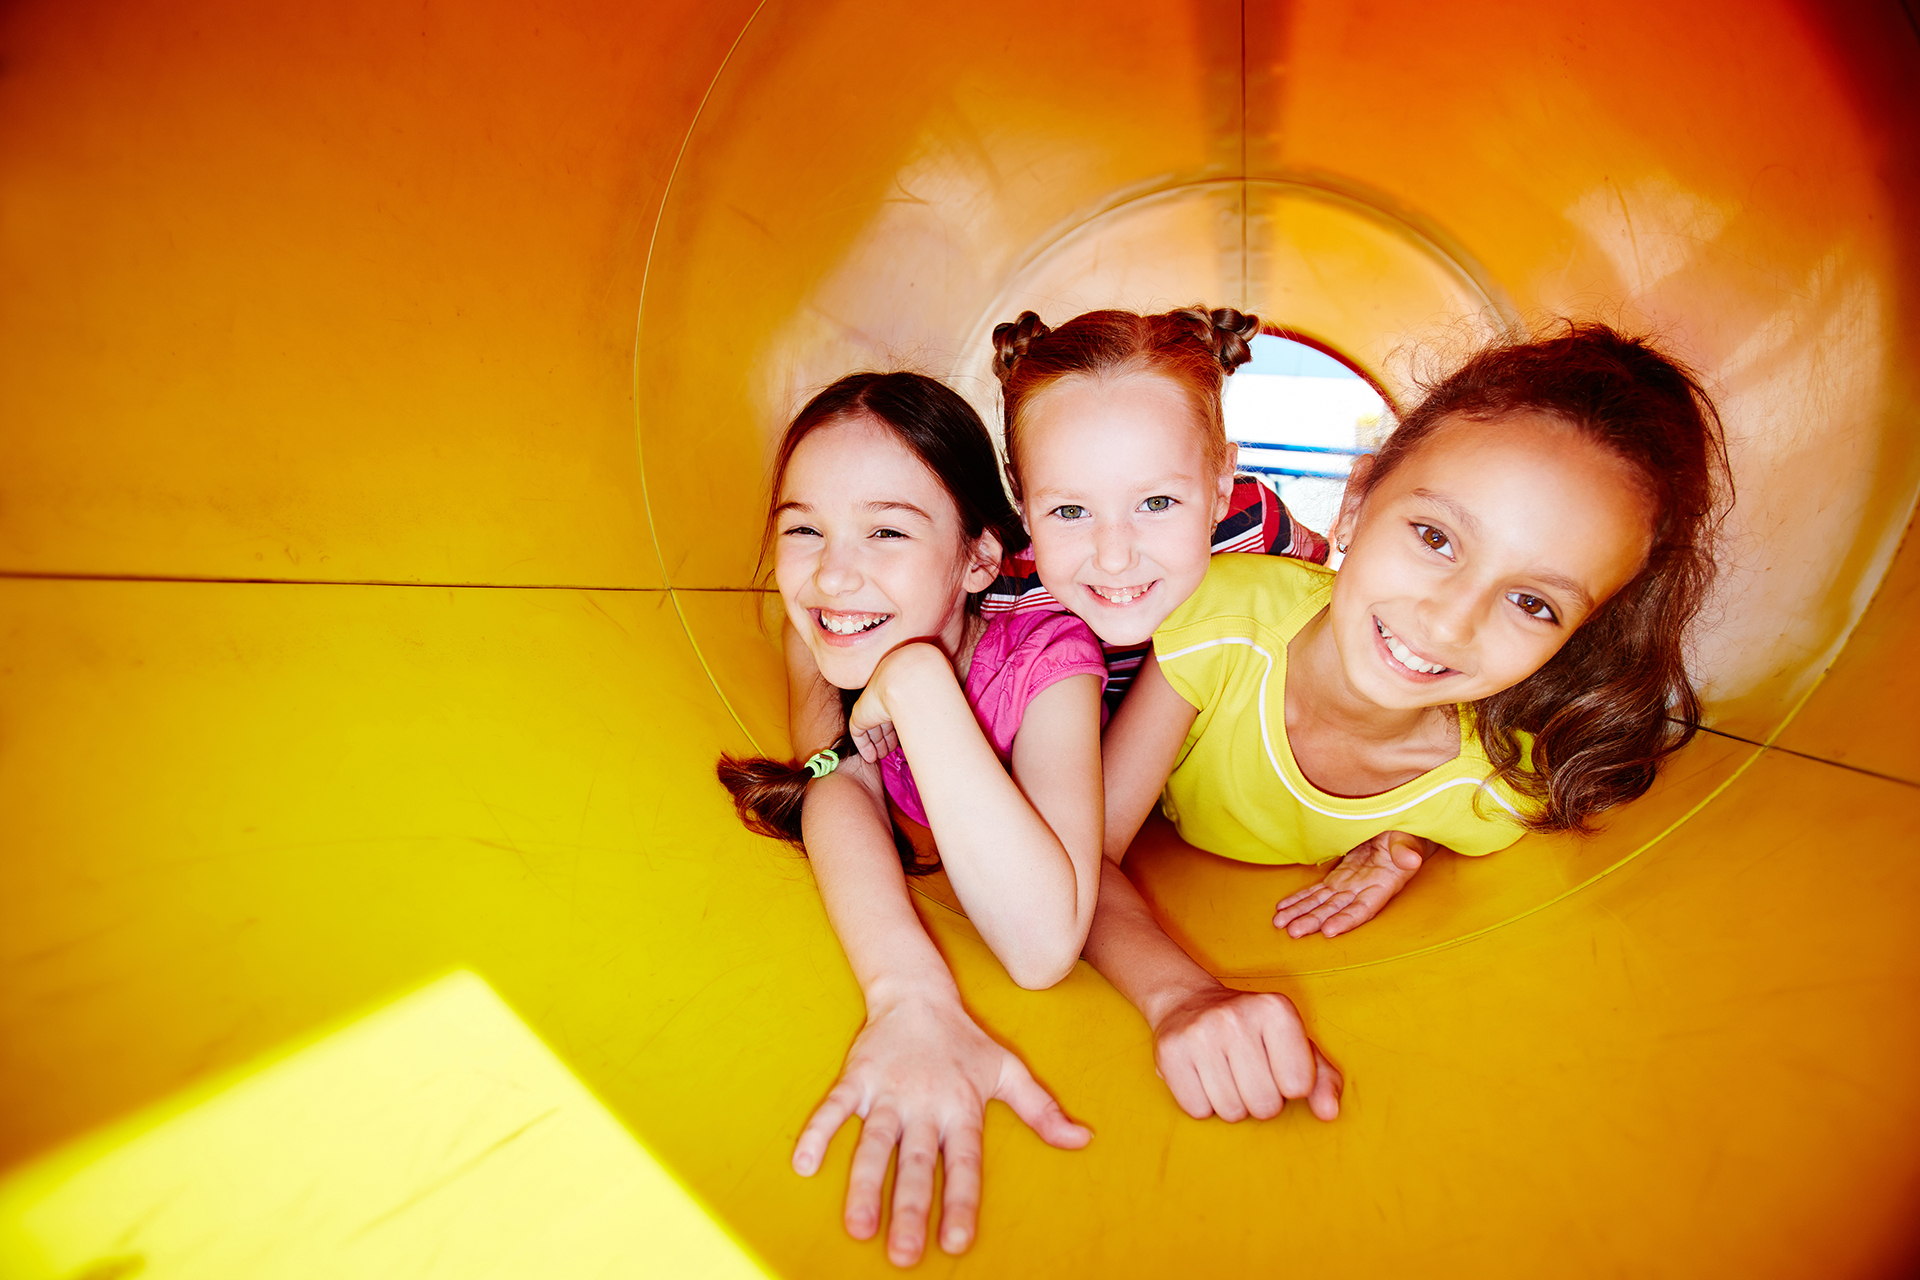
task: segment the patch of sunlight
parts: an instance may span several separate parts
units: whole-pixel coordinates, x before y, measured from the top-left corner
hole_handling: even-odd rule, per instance
[[[17,1170],[0,1183],[0,1274],[12,1280],[312,1280],[396,1280],[632,1276],[762,1278],[767,1274],[476,975],[458,971],[238,1080],[175,1099]]]

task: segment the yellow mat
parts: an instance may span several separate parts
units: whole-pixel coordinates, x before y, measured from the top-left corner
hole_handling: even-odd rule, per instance
[[[718,751],[783,747],[781,674],[752,578],[768,443],[805,392],[853,367],[917,366],[992,408],[985,335],[1021,309],[1238,304],[1347,353],[1396,396],[1493,327],[1576,313],[1655,332],[1704,371],[1727,411],[1740,487],[1720,601],[1699,649],[1714,730],[1593,841],[1539,840],[1423,878],[1383,918],[1336,942],[1276,937],[1261,909],[1299,875],[1141,849],[1132,868],[1178,935],[1238,984],[1288,990],[1352,1082],[1339,1122],[1193,1123],[1157,1082],[1139,1018],[1085,966],[1049,993],[1018,991],[952,911],[920,903],[974,1010],[1097,1135],[1084,1152],[1053,1151],[995,1108],[978,1244],[919,1270],[997,1276],[1895,1276],[1920,1262],[1920,840],[1920,549],[1903,544],[1920,490],[1920,36],[1898,0],[1605,5],[1067,0],[1012,9],[871,0],[242,5],[206,0],[17,1],[0,14],[0,1167],[0,1260],[24,1278],[196,1274],[166,1240],[255,1241],[290,1274],[423,1274],[472,1256],[517,1275],[696,1274],[653,1211],[731,1266],[798,1278],[890,1273],[838,1224],[852,1129],[811,1181],[791,1174],[787,1153],[859,1024],[860,1002],[801,859],[739,830],[710,771]],[[560,1141],[445,1200],[430,1191],[545,1096],[565,1098],[584,1157]],[[453,970],[475,1038],[410,1049],[407,995]],[[405,1077],[422,1102],[405,1127],[331,1130],[320,1105]],[[173,1144],[197,1161],[170,1220],[113,1178]],[[326,1254],[361,1213],[395,1212],[408,1248],[361,1265]],[[471,1130],[449,1118],[480,1080],[514,1103]]]

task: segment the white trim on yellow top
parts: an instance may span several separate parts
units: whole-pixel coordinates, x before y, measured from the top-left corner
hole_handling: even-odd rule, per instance
[[[1483,790],[1503,809],[1515,818],[1521,817],[1518,810],[1488,785],[1485,779],[1460,778],[1439,784],[1398,806],[1364,814],[1341,813],[1320,806],[1294,786],[1277,759],[1271,739],[1267,714],[1267,685],[1274,666],[1273,654],[1252,639],[1245,637],[1229,637],[1205,641],[1156,656],[1161,664],[1197,651],[1221,645],[1240,644],[1250,648],[1264,659],[1266,666],[1259,684],[1258,709],[1262,741],[1270,764],[1286,789],[1300,804],[1321,815],[1344,820],[1369,821],[1394,815],[1413,808],[1452,787],[1469,786]]]

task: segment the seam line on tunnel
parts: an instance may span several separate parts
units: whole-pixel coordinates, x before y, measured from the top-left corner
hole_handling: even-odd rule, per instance
[[[1248,234],[1249,173],[1248,168],[1248,146],[1249,124],[1248,118],[1247,33],[1246,0],[1239,0],[1239,36],[1240,234],[1240,269],[1241,279],[1239,309],[1244,312],[1251,307],[1251,291]]]
[[[1701,726],[1698,731],[1732,741],[1740,742],[1763,749],[1846,770],[1899,785],[1920,789],[1920,782],[1780,746],[1770,740],[1764,743],[1723,731]]]
[[[648,531],[676,617],[702,669],[723,707],[757,754],[766,754],[716,677],[681,605],[664,557],[652,504],[639,416],[644,399],[639,383],[639,359],[644,333],[646,304],[660,233],[675,185],[694,133],[713,93],[738,49],[764,9],[768,0],[761,0],[743,24],[715,71],[692,115],[663,187],[648,245],[642,274],[633,357],[634,441]]]

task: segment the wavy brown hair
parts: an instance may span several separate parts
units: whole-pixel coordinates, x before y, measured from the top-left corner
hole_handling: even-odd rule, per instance
[[[1361,499],[1453,417],[1490,421],[1535,411],[1566,423],[1633,467],[1652,502],[1654,517],[1649,553],[1638,573],[1600,607],[1546,664],[1522,682],[1474,704],[1478,736],[1494,770],[1492,778],[1532,802],[1536,812],[1524,821],[1532,831],[1589,831],[1595,814],[1646,793],[1663,761],[1691,739],[1699,726],[1700,704],[1686,667],[1687,634],[1709,593],[1714,576],[1713,541],[1733,491],[1723,432],[1716,408],[1694,373],[1641,338],[1626,337],[1604,324],[1565,322],[1565,332],[1539,340],[1492,345],[1432,387],[1383,444],[1357,491]],[[1521,732],[1533,736],[1531,768],[1523,757]]]
[[[1252,358],[1249,342],[1260,330],[1259,317],[1230,309],[1207,309],[1197,306],[1149,316],[1115,309],[1087,312],[1051,329],[1032,310],[994,328],[994,371],[1002,386],[1009,481],[1016,496],[1021,492],[1018,462],[1023,409],[1044,390],[1068,376],[1120,377],[1139,370],[1169,377],[1189,400],[1205,437],[1207,459],[1217,472],[1226,472],[1233,464],[1235,452],[1225,433],[1222,400],[1224,378]]]
[[[773,510],[795,449],[815,429],[850,418],[868,417],[887,427],[928,468],[953,500],[965,538],[972,540],[992,531],[1006,555],[1025,547],[1026,534],[1001,485],[992,440],[978,415],[962,397],[933,378],[910,372],[852,374],[837,381],[811,399],[787,428],[776,451],[760,558],[764,566],[774,527]],[[749,829],[804,849],[802,831],[803,802],[812,774],[801,761],[721,755],[715,773],[730,793],[739,818]],[[908,875],[930,874],[940,864],[921,862],[904,835],[895,828],[893,839]],[[856,751],[845,729],[831,749],[844,761]],[[859,694],[860,690],[842,690],[842,721]],[[968,597],[968,613],[978,612],[979,594]]]

